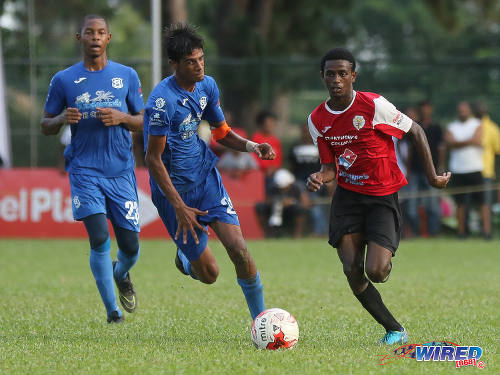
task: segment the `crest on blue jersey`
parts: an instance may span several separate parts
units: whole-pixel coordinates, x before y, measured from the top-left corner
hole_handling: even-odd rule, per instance
[[[204,96],[200,98],[199,103],[202,110],[204,110],[207,104],[207,98],[208,97]]]
[[[76,209],[80,208],[81,205],[81,201],[80,201],[78,196],[76,194],[73,199],[73,203]]]
[[[117,89],[122,88],[123,88],[123,79],[119,77],[114,77],[116,78],[112,78],[112,87]]]

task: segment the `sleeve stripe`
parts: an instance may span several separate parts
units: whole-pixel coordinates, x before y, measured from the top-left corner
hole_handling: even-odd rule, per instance
[[[317,138],[322,136],[312,121],[311,116],[310,114],[308,117],[308,128],[313,141],[316,146],[317,144]]]

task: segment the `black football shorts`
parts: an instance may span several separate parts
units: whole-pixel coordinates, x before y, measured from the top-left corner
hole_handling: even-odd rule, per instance
[[[351,233],[363,233],[365,242],[372,241],[391,251],[394,256],[399,245],[402,221],[401,209],[399,205],[397,193],[384,196],[373,196],[357,193],[338,186],[333,196],[330,216],[329,237],[329,242],[333,247],[337,248],[343,235]]]

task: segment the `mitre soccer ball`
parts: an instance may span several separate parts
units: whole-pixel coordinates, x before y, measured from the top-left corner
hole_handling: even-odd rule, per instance
[[[299,328],[296,319],[288,312],[279,308],[271,308],[260,313],[253,321],[251,329],[251,338],[255,346],[259,349],[275,350],[281,348],[290,348],[297,344],[299,336]]]

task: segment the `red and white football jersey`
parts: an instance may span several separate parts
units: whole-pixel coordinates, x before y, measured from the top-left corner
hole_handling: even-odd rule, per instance
[[[322,165],[336,162],[337,170],[337,182],[339,186],[349,190],[368,195],[379,196],[391,194],[398,191],[407,182],[397,163],[392,137],[401,138],[411,128],[412,120],[400,111],[392,104],[383,97],[375,93],[354,91],[353,100],[349,106],[343,111],[334,111],[325,102],[320,105],[309,115],[308,122],[310,134],[318,148]]]

